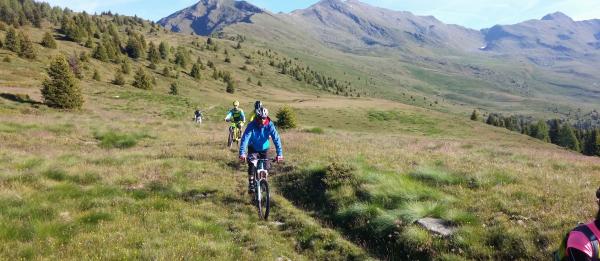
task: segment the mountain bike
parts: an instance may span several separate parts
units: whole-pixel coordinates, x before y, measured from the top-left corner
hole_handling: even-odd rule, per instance
[[[227,147],[230,148],[231,148],[234,142],[238,143],[240,139],[242,134],[241,133],[241,129],[242,125],[234,122],[230,122],[230,125],[228,129],[228,138]]]
[[[254,165],[253,181],[254,191],[252,199],[253,203],[257,208],[259,218],[262,219],[267,220],[269,215],[270,209],[270,197],[268,179],[267,161],[277,162],[274,159],[252,159],[248,160]]]

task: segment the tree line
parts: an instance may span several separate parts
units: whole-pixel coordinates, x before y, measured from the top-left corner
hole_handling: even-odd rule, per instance
[[[600,128],[578,124],[572,124],[568,121],[559,119],[543,120],[534,120],[533,118],[519,115],[504,116],[498,113],[490,113],[485,120],[486,124],[498,127],[502,127],[512,131],[521,133],[543,141],[552,143],[571,150],[576,151],[588,156],[600,156]],[[478,111],[474,110],[471,116],[471,120],[477,121],[481,120]]]

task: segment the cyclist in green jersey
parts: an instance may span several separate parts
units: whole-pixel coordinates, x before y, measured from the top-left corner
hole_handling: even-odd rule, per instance
[[[239,108],[240,103],[238,102],[240,101],[234,101],[233,106],[235,107],[230,110],[225,118],[226,123],[227,122],[231,122],[235,123],[238,128],[241,129],[246,121],[245,115],[243,110]]]

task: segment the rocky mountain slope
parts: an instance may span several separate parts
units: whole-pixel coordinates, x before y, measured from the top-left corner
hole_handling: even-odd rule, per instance
[[[249,22],[250,17],[263,11],[257,7],[244,1],[224,0],[201,0],[196,4],[175,13],[158,21],[159,24],[172,31],[186,33],[193,33],[205,36],[220,30],[229,25],[241,22]]]

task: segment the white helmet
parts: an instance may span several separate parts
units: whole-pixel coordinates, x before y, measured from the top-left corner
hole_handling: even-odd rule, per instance
[[[267,108],[263,107],[260,108],[255,110],[256,115],[260,118],[265,119],[269,116],[269,112]]]

